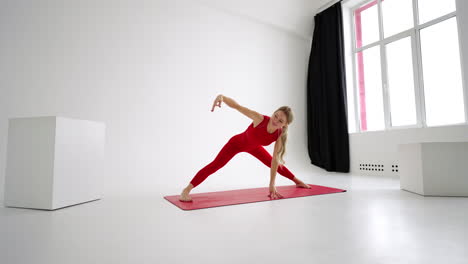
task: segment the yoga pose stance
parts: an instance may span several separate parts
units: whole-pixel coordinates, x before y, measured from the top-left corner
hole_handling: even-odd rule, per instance
[[[271,117],[263,115],[240,105],[233,99],[222,95],[218,95],[215,100],[211,111],[214,111],[215,107],[220,107],[223,102],[232,108],[237,110],[241,113],[250,118],[253,122],[243,133],[233,136],[225,145],[214,160],[199,171],[194,177],[186,188],[182,192],[179,199],[184,202],[190,202],[192,199],[189,194],[193,188],[197,186],[209,176],[224,166],[232,157],[241,152],[246,152],[251,154],[257,158],[267,166],[271,168],[270,173],[269,196],[272,199],[282,198],[281,194],[278,193],[275,186],[275,180],[277,171],[281,175],[295,182],[296,186],[302,188],[311,188],[297,178],[285,167],[283,158],[287,137],[288,126],[293,120],[293,115],[291,109],[286,106],[281,107],[275,111]],[[269,145],[275,141],[273,157],[267,152],[263,146]]]

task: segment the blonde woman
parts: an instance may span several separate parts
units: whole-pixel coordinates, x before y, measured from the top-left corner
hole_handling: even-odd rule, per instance
[[[267,166],[271,168],[270,173],[269,196],[272,199],[278,199],[283,197],[277,191],[275,185],[275,180],[277,171],[281,175],[293,181],[297,187],[304,188],[311,188],[297,178],[285,167],[283,157],[286,147],[288,125],[293,121],[293,114],[289,106],[285,106],[281,107],[276,110],[271,117],[264,115],[240,105],[233,99],[222,95],[218,95],[213,103],[212,112],[223,103],[252,119],[252,123],[243,133],[233,136],[220,151],[216,158],[197,173],[186,188],[182,192],[179,199],[184,202],[191,202],[192,200],[189,194],[193,188],[197,186],[209,176],[224,166],[232,157],[241,152],[246,152],[251,154],[257,158]],[[268,153],[263,146],[269,145],[275,141],[273,156]]]

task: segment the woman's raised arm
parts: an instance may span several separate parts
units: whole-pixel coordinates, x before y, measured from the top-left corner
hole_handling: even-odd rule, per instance
[[[221,103],[223,102],[230,107],[237,110],[246,116],[253,120],[254,124],[255,125],[259,124],[264,119],[263,115],[239,104],[233,99],[226,96],[220,95],[218,95],[215,99],[213,106],[211,111],[214,111],[215,107],[221,107]]]

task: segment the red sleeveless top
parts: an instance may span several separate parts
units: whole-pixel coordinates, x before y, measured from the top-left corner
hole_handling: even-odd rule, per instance
[[[271,117],[264,115],[264,119],[254,128],[253,123],[242,133],[238,135],[242,137],[243,145],[247,147],[255,147],[261,145],[266,146],[271,144],[271,143],[276,141],[281,134],[283,130],[279,129],[270,134],[267,130],[267,125]]]

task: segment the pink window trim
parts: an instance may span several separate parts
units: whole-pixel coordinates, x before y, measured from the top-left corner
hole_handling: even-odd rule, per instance
[[[359,85],[360,110],[361,128],[362,131],[367,131],[367,123],[366,112],[365,89],[364,72],[363,53],[362,51],[357,54],[358,75]]]
[[[355,10],[355,14],[356,32],[356,37],[357,43],[356,41],[357,48],[361,48],[362,46],[362,32],[361,13],[364,11],[372,7],[377,4],[377,0],[375,0]]]
[[[377,0],[375,0],[355,10],[356,14],[358,12],[360,13],[365,10],[377,4]],[[383,0],[382,1],[383,3]]]
[[[364,72],[363,51],[357,53],[358,78],[359,91],[359,95],[361,128],[362,131],[367,131],[367,123],[366,106],[365,85],[364,76]],[[354,15],[355,13],[356,39],[356,44],[357,48],[362,48],[362,30],[361,13],[377,4],[377,1],[375,0],[355,10]]]

